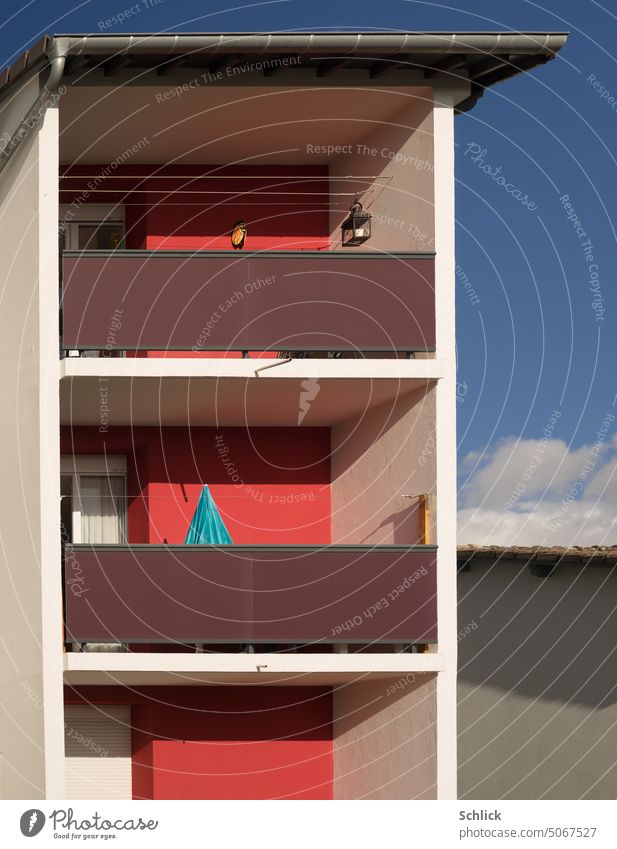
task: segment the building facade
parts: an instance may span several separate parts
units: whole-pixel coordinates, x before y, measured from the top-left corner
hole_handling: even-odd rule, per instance
[[[612,656],[617,640],[617,615],[614,602],[617,560],[616,547],[562,548],[506,548],[468,545],[459,547],[459,659],[458,708],[459,798],[468,799],[614,799],[617,794],[617,711]]]
[[[39,42],[0,78],[3,294],[2,572],[0,598],[0,794],[5,798],[456,798],[456,498],[454,264],[454,114],[471,108],[486,87],[552,58],[566,40],[563,34],[333,34],[57,36]],[[203,486],[207,484],[233,544],[183,544]],[[371,221],[348,221],[356,199]]]

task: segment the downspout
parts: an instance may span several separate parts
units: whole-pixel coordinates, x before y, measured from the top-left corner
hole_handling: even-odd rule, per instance
[[[484,87],[478,83],[472,82],[471,89],[469,96],[456,105],[454,110],[455,114],[459,114],[467,112],[471,110],[482,96],[484,92]]]
[[[51,68],[47,81],[39,94],[10,140],[6,144],[0,152],[0,175],[2,173],[22,143],[27,137],[32,127],[39,123],[44,114],[49,103],[48,101],[56,95],[64,72],[68,44],[64,45],[63,40],[54,44],[52,49],[54,54],[51,60]]]

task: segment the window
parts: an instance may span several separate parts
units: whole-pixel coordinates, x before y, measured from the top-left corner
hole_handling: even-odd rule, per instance
[[[74,208],[70,206],[61,206],[59,228],[60,250],[111,250],[124,248],[125,227],[124,222],[124,208],[120,206],[96,205],[84,205]]]
[[[95,222],[91,223],[79,223],[75,225],[77,229],[77,250],[112,250],[123,246],[124,234],[124,225],[120,222],[110,223],[102,222],[98,223]]]
[[[84,222],[72,222],[59,229],[60,250],[112,250],[124,247],[124,222],[86,221]]]
[[[119,544],[126,542],[126,459],[122,456],[76,455],[61,458],[61,504],[62,535],[64,540],[70,539],[74,543]]]

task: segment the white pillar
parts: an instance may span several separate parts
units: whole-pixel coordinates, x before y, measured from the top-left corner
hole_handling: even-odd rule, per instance
[[[45,769],[45,798],[50,799],[65,799],[64,754],[63,644],[60,520],[60,458],[58,301],[59,265],[57,232],[59,216],[59,112],[57,108],[49,108],[40,127],[38,142],[39,146],[39,281],[38,294],[39,342],[40,512],[41,551],[40,555],[42,619],[41,623],[43,662],[44,739]]]
[[[455,799],[457,795],[456,682],[457,673],[456,524],[456,404],[455,283],[454,128],[453,94],[436,89],[434,97],[434,161],[436,280],[436,356],[445,363],[444,377],[438,381],[436,408],[436,462],[437,542],[438,546],[437,573],[438,646],[445,659],[445,668],[437,676],[437,755],[438,799]]]

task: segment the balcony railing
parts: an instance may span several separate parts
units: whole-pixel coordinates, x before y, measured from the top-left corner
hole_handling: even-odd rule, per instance
[[[175,643],[429,643],[437,640],[436,553],[435,546],[242,546],[76,545],[65,550],[65,633],[68,642]]]
[[[211,252],[119,251],[64,252],[63,259],[63,317],[62,344],[64,349],[99,350],[155,350],[327,351],[406,352],[435,350],[434,254],[407,253],[387,254],[360,252],[327,251]]]

